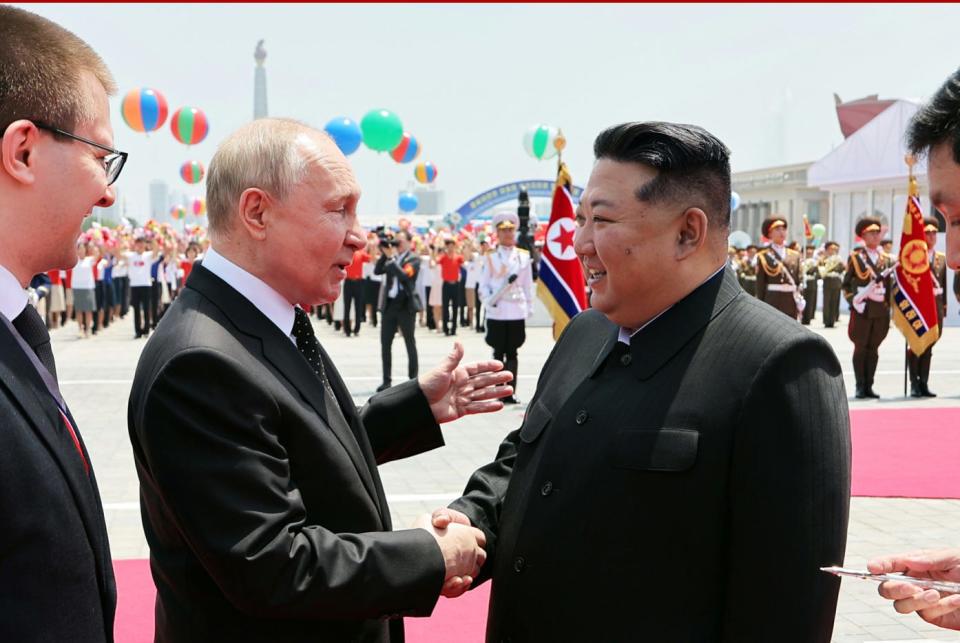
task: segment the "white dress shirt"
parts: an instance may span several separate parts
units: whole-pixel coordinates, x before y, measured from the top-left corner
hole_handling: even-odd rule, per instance
[[[24,310],[28,302],[28,296],[25,290],[14,275],[2,265],[0,265],[0,313],[9,320],[12,321]]]
[[[296,344],[292,331],[295,319],[295,306],[288,301],[279,293],[259,278],[245,270],[218,253],[211,245],[203,259],[202,266],[224,281],[247,299],[288,337]]]

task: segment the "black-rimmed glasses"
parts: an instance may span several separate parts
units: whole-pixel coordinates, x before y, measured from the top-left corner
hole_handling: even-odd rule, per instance
[[[109,154],[101,159],[105,170],[107,181],[107,185],[111,185],[117,180],[129,154],[100,144],[88,139],[35,120],[33,122],[38,128],[88,144],[102,150],[109,152]]]

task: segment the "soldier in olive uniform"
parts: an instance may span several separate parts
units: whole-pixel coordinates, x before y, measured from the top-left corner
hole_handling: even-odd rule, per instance
[[[889,331],[890,313],[889,293],[892,279],[890,275],[882,279],[882,273],[894,264],[894,259],[880,249],[881,221],[874,217],[864,217],[856,223],[856,234],[863,239],[865,247],[853,252],[849,259],[842,285],[844,295],[850,305],[850,319],[848,327],[848,336],[854,344],[853,359],[857,399],[879,398],[872,388],[879,358],[877,350]]]
[[[776,215],[766,219],[760,228],[764,236],[770,239],[770,244],[757,254],[757,278],[756,285],[758,298],[796,320],[800,313],[797,300],[801,283],[801,257],[798,252],[784,246],[787,232],[786,218]]]
[[[802,325],[809,325],[816,313],[818,293],[819,268],[820,262],[815,256],[816,247],[808,244],[805,248],[805,257],[802,263],[802,274],[804,281],[803,290],[803,294],[805,301],[805,306],[802,316]]]
[[[840,315],[840,307],[841,285],[844,273],[844,263],[839,254],[839,244],[834,241],[829,241],[824,245],[826,255],[821,262],[819,270],[823,283],[823,323],[826,328],[832,328],[839,319]]]
[[[939,328],[941,335],[943,331],[943,322],[946,315],[947,301],[945,291],[947,276],[946,258],[944,254],[935,250],[937,233],[939,229],[938,222],[935,217],[924,217],[924,228],[929,255],[931,274],[933,278],[934,292],[936,299]],[[917,355],[908,349],[907,353],[911,386],[911,397],[936,397],[936,394],[929,390],[928,384],[932,355],[932,344],[924,353]]]

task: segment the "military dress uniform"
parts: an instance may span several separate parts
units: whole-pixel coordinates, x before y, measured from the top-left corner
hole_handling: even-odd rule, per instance
[[[889,296],[893,279],[890,275],[880,280],[871,295],[863,298],[864,307],[861,313],[855,309],[854,301],[894,263],[894,259],[877,248],[876,252],[861,248],[850,255],[842,285],[843,294],[850,305],[850,318],[848,326],[848,336],[854,344],[853,361],[856,385],[856,398],[879,398],[872,388],[879,357],[877,350],[889,331],[891,310]],[[879,220],[864,227],[862,219],[857,226],[857,235],[861,234],[875,225],[880,230]]]
[[[749,295],[756,296],[757,290],[757,271],[756,254],[753,259],[745,256],[740,262],[740,266],[738,272],[738,278],[741,286]]]
[[[917,355],[908,349],[908,362],[912,397],[935,397],[934,393],[929,389],[928,384],[932,355],[932,344],[924,353]],[[943,331],[943,323],[946,315],[947,303],[945,288],[947,281],[947,267],[945,254],[937,251],[930,251],[930,268],[934,281],[934,291],[937,305],[938,323],[941,336]]]
[[[533,313],[533,291],[532,262],[529,252],[515,247],[499,246],[483,257],[478,284],[478,291],[486,312],[486,343],[493,348],[493,358],[503,362],[506,370],[514,376],[511,383],[516,393],[518,360],[517,352],[525,340],[525,320]],[[498,229],[506,227],[518,227],[518,217],[512,213],[503,213],[494,217],[494,226]],[[516,398],[512,396],[503,401],[516,403]],[[491,299],[502,290],[501,294],[494,303]],[[517,276],[511,282],[511,275]]]
[[[757,256],[757,279],[756,283],[757,297],[795,320],[799,315],[795,294],[801,283],[801,268],[800,253],[788,248],[776,246],[772,244],[759,252]]]
[[[844,262],[839,255],[832,255],[824,258],[821,263],[819,269],[822,280],[823,300],[823,322],[825,327],[832,328],[839,319],[840,315],[840,310],[839,306],[841,294],[841,287],[844,274]]]
[[[802,315],[802,324],[809,325],[815,315],[817,305],[818,291],[819,269],[820,261],[812,257],[806,258],[802,261],[802,271],[805,281],[803,289],[803,295],[806,303]]]

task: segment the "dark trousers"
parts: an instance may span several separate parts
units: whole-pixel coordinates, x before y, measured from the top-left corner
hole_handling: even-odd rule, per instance
[[[426,314],[426,327],[431,330],[436,329],[437,320],[434,319],[433,306],[429,305],[430,295],[432,288],[431,286],[425,286],[425,300],[424,302]]]
[[[352,331],[353,335],[359,332],[361,321],[363,317],[364,299],[364,284],[362,279],[349,279],[344,281],[344,315],[343,324],[345,333],[349,336],[351,333],[351,321],[350,316],[352,305],[355,315],[355,319]]]
[[[907,354],[911,387],[922,389],[927,388],[932,358],[932,346],[919,356],[908,349]]]
[[[888,333],[890,322],[889,317],[867,317],[852,310],[848,330],[848,336],[854,342],[853,363],[857,390],[871,389],[874,382],[875,373],[879,359],[878,351],[880,345]]]
[[[485,341],[493,350],[493,358],[504,363],[504,368],[513,375],[513,380],[509,383],[516,393],[517,387],[518,349],[525,343],[525,320],[496,320],[486,319],[486,334]]]
[[[839,320],[840,314],[841,280],[834,278],[825,278],[823,281],[823,322],[826,327],[833,327],[835,323]]]
[[[134,315],[135,333],[137,337],[143,336],[149,333],[152,323],[152,290],[151,286],[130,287],[131,295],[131,305],[134,310]]]
[[[481,312],[483,305],[480,299],[480,295],[479,286],[474,287],[475,293],[475,327],[478,332],[484,330],[484,326],[482,322]]]
[[[151,297],[150,301],[151,311],[151,327],[155,329],[160,317],[161,309],[160,305],[162,290],[162,285],[160,281],[155,281],[151,287]]]
[[[442,288],[442,301],[443,311],[442,316],[443,320],[443,329],[445,334],[451,333],[456,334],[459,312],[458,308],[459,292],[459,284],[456,282],[444,282]]]
[[[809,325],[815,315],[817,307],[818,290],[817,285],[817,280],[811,279],[804,290],[803,294],[805,301],[805,307],[802,316],[802,324]]]
[[[408,358],[408,375],[411,380],[418,376],[418,358],[414,333],[416,313],[408,308],[406,297],[387,299],[386,306],[381,315],[381,346],[384,383],[390,383],[392,370],[392,344],[397,330],[399,329],[404,339]]]

